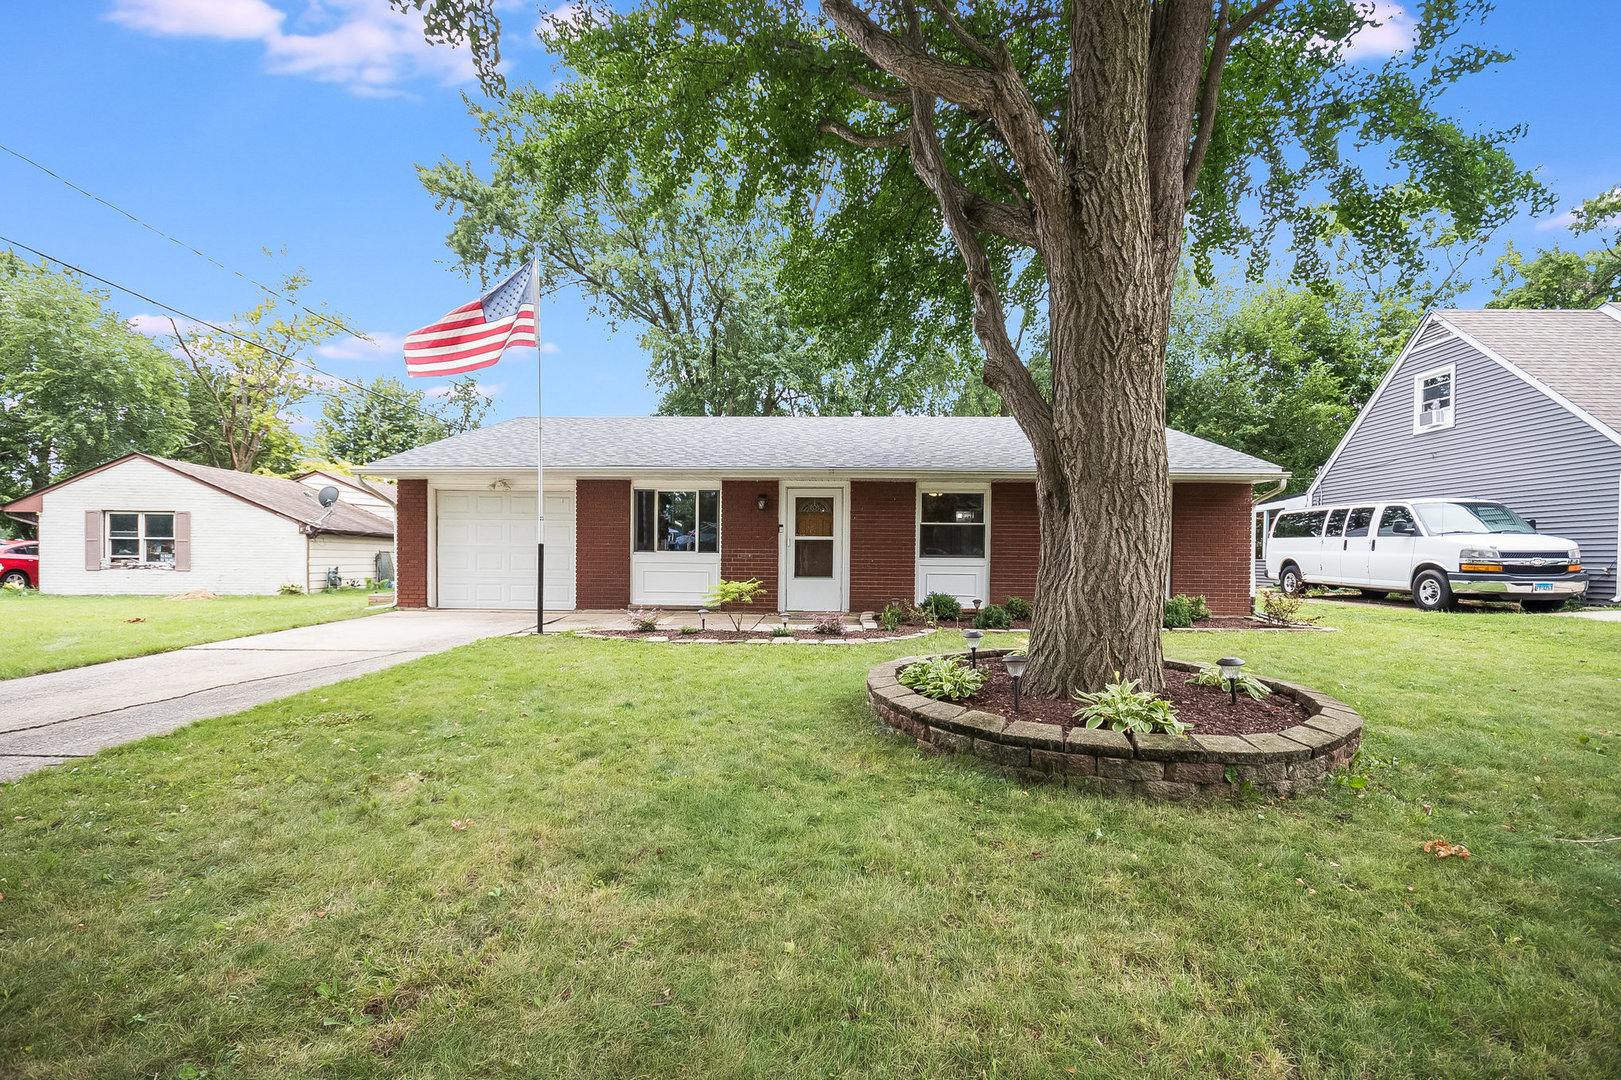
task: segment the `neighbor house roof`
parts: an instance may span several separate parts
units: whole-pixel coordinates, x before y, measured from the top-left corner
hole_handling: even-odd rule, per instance
[[[142,459],[305,526],[312,532],[392,537],[394,532],[392,523],[367,511],[339,502],[329,509],[321,506],[310,489],[294,480],[217,468],[134,452],[34,492],[4,507],[6,513],[39,513],[47,493],[133,459]]]
[[[582,471],[668,470],[739,471],[835,470],[876,473],[951,473],[1034,474],[1036,465],[1029,443],[1013,419],[1000,417],[937,417],[904,415],[876,417],[693,417],[545,418],[544,467]],[[536,466],[536,418],[517,418],[420,447],[363,466],[367,472],[391,477],[445,471],[533,470]],[[1173,430],[1167,432],[1171,476],[1260,482],[1289,475],[1276,464]]]
[[[363,477],[344,474],[324,469],[314,469],[292,476],[295,481],[302,482],[313,476],[319,476],[373,495],[391,504],[397,504],[397,494],[391,485],[374,483]]]
[[[1621,306],[1609,304],[1598,310],[1532,310],[1510,309],[1438,311],[1435,316],[1552,390],[1617,433],[1621,433]]]

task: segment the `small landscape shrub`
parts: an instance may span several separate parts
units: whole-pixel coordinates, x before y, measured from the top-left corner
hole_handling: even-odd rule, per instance
[[[935,657],[910,665],[900,671],[898,681],[920,695],[935,699],[957,699],[970,697],[983,687],[987,679],[986,673],[963,664],[954,657]]]
[[[835,612],[830,612],[819,615],[812,628],[815,633],[823,635],[844,635],[847,631],[843,613]]]
[[[901,626],[923,625],[934,621],[934,617],[924,607],[893,598],[879,616],[880,625],[886,630],[892,631]]]
[[[1258,598],[1262,617],[1269,621],[1280,625],[1303,624],[1311,624],[1319,621],[1319,617],[1302,617],[1299,613],[1302,597],[1298,595],[1291,595],[1280,589],[1267,589],[1261,591]]]
[[[662,614],[661,609],[627,609],[626,615],[633,628],[640,632],[653,632],[657,627],[657,623]]]
[[[1007,609],[998,605],[992,604],[984,607],[976,616],[972,624],[975,629],[1008,629],[1012,626],[1013,618]]]
[[[723,609],[730,605],[742,605],[752,603],[763,589],[763,584],[758,578],[745,581],[722,580],[718,581],[715,587],[704,599],[704,605],[712,609]],[[726,616],[732,621],[734,630],[740,630],[743,613],[732,611],[725,611]]]
[[[954,621],[960,619],[962,614],[962,607],[959,601],[949,594],[936,592],[926,596],[919,606],[924,611],[932,614],[934,618],[943,621]]]
[[[280,595],[303,595],[305,590],[301,585],[289,582],[280,586],[278,591]]]
[[[1016,596],[1008,596],[1005,606],[1008,613],[1014,620],[1028,620],[1033,618],[1033,604],[1029,601]]]
[[[1237,690],[1259,701],[1273,691],[1249,673],[1241,671],[1236,679]],[[1222,674],[1220,668],[1212,665],[1203,667],[1199,673],[1190,681],[1197,685],[1227,690],[1227,680]]]
[[[692,636],[700,633],[700,628],[691,626],[681,626],[678,632],[681,636]]]
[[[1075,695],[1085,705],[1073,714],[1089,728],[1106,727],[1115,731],[1148,734],[1158,732],[1186,736],[1188,726],[1177,719],[1175,707],[1168,700],[1138,689],[1138,680],[1125,680],[1107,684],[1103,691]]]
[[[1184,628],[1210,617],[1211,613],[1204,596],[1189,597],[1180,594],[1169,598],[1165,601],[1162,625],[1168,628]]]
[[[772,637],[790,637],[794,636],[794,630],[787,626],[780,625],[772,628],[770,632]]]

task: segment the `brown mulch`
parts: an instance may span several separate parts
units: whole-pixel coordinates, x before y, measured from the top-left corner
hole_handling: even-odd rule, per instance
[[[1179,719],[1191,725],[1192,733],[1222,735],[1280,732],[1304,722],[1310,714],[1302,705],[1276,692],[1257,702],[1241,692],[1234,706],[1225,690],[1191,684],[1192,673],[1165,669],[1166,695],[1176,708]],[[1079,704],[1069,699],[1038,698],[1021,693],[1020,712],[1013,713],[1012,682],[1002,664],[991,660],[980,665],[991,676],[985,686],[972,698],[958,700],[952,703],[1010,718],[1058,724],[1066,731],[1084,725],[1073,716]]]
[[[666,637],[672,642],[693,642],[698,640],[739,641],[755,640],[772,637],[771,631],[778,623],[767,623],[756,629],[734,630],[728,626],[724,628],[709,627],[696,634],[682,635],[677,628],[660,628],[651,632],[621,629],[600,629],[589,631],[595,636],[645,640],[651,637]],[[893,632],[883,631],[866,631],[850,627],[843,635],[819,634],[809,630],[796,630],[794,637],[800,640],[835,640],[856,641],[885,640],[915,634],[918,630],[904,627]]]

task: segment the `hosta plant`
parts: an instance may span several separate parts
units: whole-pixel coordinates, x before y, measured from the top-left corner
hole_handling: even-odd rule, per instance
[[[935,699],[960,699],[970,697],[983,687],[987,679],[985,672],[963,664],[954,657],[935,657],[912,664],[901,670],[897,681],[920,695]]]
[[[1073,714],[1089,728],[1105,727],[1115,731],[1146,734],[1159,732],[1185,736],[1189,726],[1180,721],[1171,702],[1139,689],[1137,680],[1128,679],[1107,684],[1101,692],[1076,694],[1076,698],[1084,705]]]
[[[1249,673],[1241,672],[1236,678],[1236,689],[1256,700],[1261,700],[1273,691]],[[1228,690],[1227,680],[1217,666],[1204,666],[1190,681],[1196,685]]]

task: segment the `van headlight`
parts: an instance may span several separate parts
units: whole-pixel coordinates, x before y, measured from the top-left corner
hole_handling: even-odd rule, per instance
[[[1459,553],[1460,561],[1467,563],[1473,562],[1494,561],[1500,560],[1500,550],[1493,547],[1469,547],[1461,549]]]
[[[1573,548],[1569,555],[1569,561],[1573,564],[1578,564],[1581,562],[1581,558],[1579,548]]]

